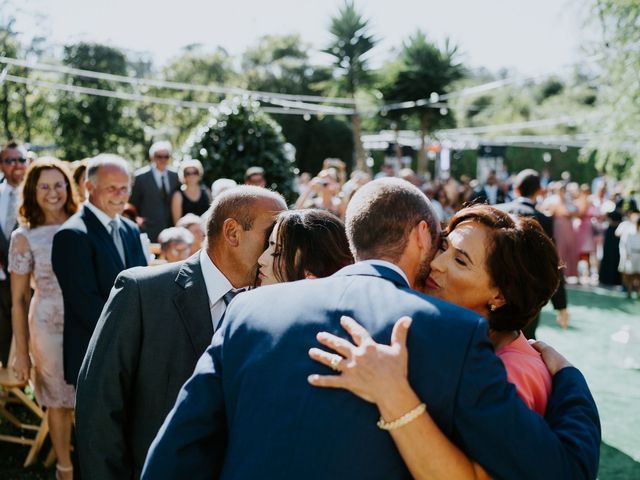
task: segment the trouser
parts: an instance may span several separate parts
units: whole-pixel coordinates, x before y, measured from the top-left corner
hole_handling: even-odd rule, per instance
[[[0,281],[0,361],[6,368],[8,362],[12,337],[11,306],[11,298],[10,283],[8,279]]]

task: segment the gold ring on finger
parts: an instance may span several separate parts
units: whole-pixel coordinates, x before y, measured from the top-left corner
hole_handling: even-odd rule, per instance
[[[337,355],[332,358],[330,362],[330,366],[334,371],[341,372],[340,365],[341,360],[342,362],[342,357],[341,357]]]

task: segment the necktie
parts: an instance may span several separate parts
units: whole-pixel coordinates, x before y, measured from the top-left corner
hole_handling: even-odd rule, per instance
[[[15,189],[10,189],[9,194],[9,199],[7,208],[7,212],[5,222],[3,229],[6,237],[10,238],[12,232],[16,222],[17,214],[17,197]]]
[[[161,188],[160,188],[163,201],[167,202],[169,195],[169,190],[166,179],[166,175],[164,172],[161,176]]]
[[[111,229],[111,236],[115,246],[121,259],[124,266],[126,267],[125,255],[123,243],[118,226],[118,222],[115,218],[109,222]]]
[[[235,296],[244,291],[244,289],[231,289],[223,296],[223,300],[226,306],[228,306],[231,301]]]

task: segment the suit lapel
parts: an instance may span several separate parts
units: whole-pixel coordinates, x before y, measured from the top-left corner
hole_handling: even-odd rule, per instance
[[[89,208],[83,206],[82,214],[82,218],[85,223],[87,230],[92,232],[100,241],[103,245],[105,250],[112,258],[112,260],[117,267],[119,272],[125,269],[119,254],[109,233],[105,227],[91,211]]]
[[[198,357],[210,345],[213,334],[213,328],[209,306],[209,301],[200,264],[198,252],[184,262],[175,280],[181,288],[174,297],[174,303],[192,344],[195,353]]]

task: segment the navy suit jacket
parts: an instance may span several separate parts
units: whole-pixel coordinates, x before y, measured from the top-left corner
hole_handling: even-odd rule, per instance
[[[54,237],[52,249],[52,266],[62,290],[64,302],[64,320],[63,353],[65,379],[68,383],[76,385],[78,374],[92,334],[117,276],[122,270],[136,266],[147,265],[147,259],[141,245],[139,228],[132,222],[121,217],[121,233],[125,253],[126,265],[123,264],[109,232],[89,208],[83,206],[80,211],[67,220]]]
[[[555,434],[548,423],[520,400],[488,338],[486,321],[475,313],[411,290],[396,271],[364,262],[349,266],[329,278],[262,287],[239,296],[229,305],[224,322],[184,388],[149,451],[142,478],[150,480],[177,478],[202,479],[206,478],[241,479],[267,478],[296,479],[362,478],[387,480],[411,478],[389,434],[377,428],[378,409],[347,391],[315,388],[306,383],[309,373],[334,373],[308,358],[308,348],[318,345],[314,337],[321,329],[346,337],[339,323],[341,315],[349,315],[361,322],[378,342],[389,343],[393,324],[404,314],[414,318],[408,337],[410,382],[441,430],[472,458],[485,467],[494,478],[542,479],[596,478],[600,435],[597,409],[578,370],[570,369],[559,380],[568,384],[571,404],[555,408],[563,414],[553,416]]]

